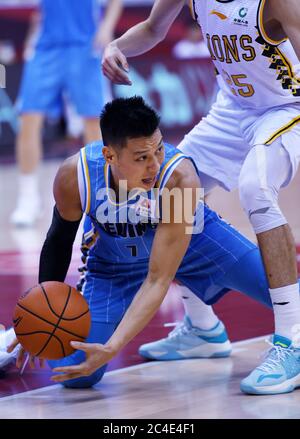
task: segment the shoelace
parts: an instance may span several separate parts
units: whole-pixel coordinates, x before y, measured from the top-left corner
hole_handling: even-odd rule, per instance
[[[186,323],[178,322],[174,322],[172,323],[168,323],[164,324],[164,327],[170,327],[175,326],[175,328],[168,334],[168,338],[171,339],[176,338],[182,335],[186,335],[191,332],[190,328],[189,328],[184,324]]]
[[[258,369],[268,373],[274,371],[278,366],[278,362],[282,361],[289,357],[293,352],[293,350],[288,348],[283,348],[280,346],[275,345],[271,342],[269,340],[265,340],[267,344],[271,345],[271,349],[267,349],[269,350],[264,354],[266,359],[264,363],[256,369]]]

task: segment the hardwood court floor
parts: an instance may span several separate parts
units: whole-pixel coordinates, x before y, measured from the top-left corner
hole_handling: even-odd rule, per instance
[[[13,419],[94,419],[208,419],[300,419],[299,390],[289,394],[264,396],[254,396],[244,395],[239,388],[240,381],[259,362],[258,355],[267,348],[262,339],[255,339],[247,341],[235,343],[232,357],[223,359],[203,360],[185,360],[166,362],[152,362],[108,373],[101,382],[92,389],[79,390],[63,389],[60,384],[0,399],[0,418]]]

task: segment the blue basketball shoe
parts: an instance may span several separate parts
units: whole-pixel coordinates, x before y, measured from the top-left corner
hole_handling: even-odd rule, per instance
[[[244,393],[261,395],[268,394],[276,394],[292,392],[295,388],[300,387],[300,349],[293,347],[291,340],[274,334],[273,343],[268,342],[273,346],[269,350],[263,363],[252,371],[250,375],[241,381],[241,389]]]
[[[226,330],[222,322],[220,320],[215,327],[210,330],[202,330],[196,327],[193,327],[188,316],[185,316],[183,322],[178,325],[173,331],[169,333],[168,337],[160,340],[142,345],[139,349],[139,354],[147,359],[160,360],[172,360],[192,358],[201,358],[228,357],[232,350],[230,341],[229,341]]]

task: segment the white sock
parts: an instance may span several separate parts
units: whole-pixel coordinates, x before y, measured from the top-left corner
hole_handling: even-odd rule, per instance
[[[205,330],[209,330],[216,326],[219,321],[218,317],[215,314],[212,307],[206,304],[202,301],[193,293],[187,287],[177,284],[177,294],[179,294],[183,301],[185,312],[191,320],[192,326]]]
[[[277,334],[292,340],[294,333],[295,327],[300,324],[300,303],[299,286],[298,284],[299,283],[275,289],[269,289],[270,294],[273,306],[275,322],[275,334]]]
[[[39,192],[38,181],[38,177],[36,173],[31,173],[33,174],[20,174],[19,177],[19,192],[20,198],[24,198],[29,199],[32,201],[37,200],[39,200]]]

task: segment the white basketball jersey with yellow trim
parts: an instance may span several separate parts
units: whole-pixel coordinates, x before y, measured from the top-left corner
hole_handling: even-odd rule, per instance
[[[300,102],[300,63],[289,40],[274,41],[267,36],[263,25],[263,13],[265,0],[192,0],[192,11],[201,28],[215,66],[222,79],[218,82],[222,90],[232,95],[237,103],[245,108],[266,108]]]

